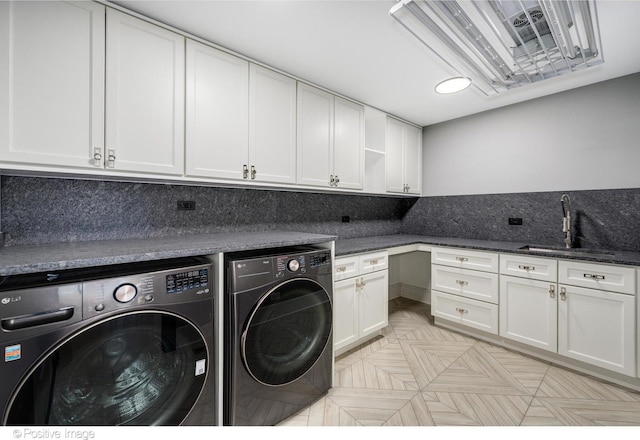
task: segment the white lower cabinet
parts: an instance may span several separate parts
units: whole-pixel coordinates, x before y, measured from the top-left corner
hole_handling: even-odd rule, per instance
[[[432,257],[431,276],[432,315],[437,318],[449,321],[496,335],[498,334],[498,309],[499,299],[498,254],[480,251],[470,251],[465,249],[433,247],[431,253]]]
[[[387,252],[382,253],[366,254],[336,259],[335,266],[336,280],[341,279],[334,283],[333,301],[334,315],[334,352],[340,353],[365,341],[379,330],[388,325],[388,279]],[[375,271],[370,271],[373,265]],[[377,261],[376,265],[370,262]]]
[[[543,259],[534,262],[530,257],[525,260],[518,256],[501,255],[499,336],[625,375],[636,376],[636,317],[635,274],[633,269],[610,265]],[[598,287],[597,282],[607,289],[586,288],[558,282],[558,278],[563,282],[574,280],[576,284]],[[529,267],[518,276],[506,275],[503,272],[514,273],[518,267]]]
[[[557,352],[557,287],[556,283],[518,278],[517,277],[500,275],[500,336],[553,352]]]
[[[627,375],[634,376],[636,372],[635,331],[635,296],[559,284],[558,329],[558,353],[565,356]]]

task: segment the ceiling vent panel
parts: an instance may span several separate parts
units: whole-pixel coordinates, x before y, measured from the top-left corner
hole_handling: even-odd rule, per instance
[[[495,0],[469,1],[401,0],[390,10],[390,15],[419,40],[455,75],[471,78],[475,87],[488,96],[600,64],[604,61],[601,48],[595,0]]]

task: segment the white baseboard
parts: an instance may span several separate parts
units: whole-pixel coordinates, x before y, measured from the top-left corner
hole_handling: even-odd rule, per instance
[[[423,303],[427,304],[431,304],[431,294],[430,289],[426,288],[418,287],[407,284],[401,283],[397,283],[389,286],[389,299],[400,297],[406,298]]]

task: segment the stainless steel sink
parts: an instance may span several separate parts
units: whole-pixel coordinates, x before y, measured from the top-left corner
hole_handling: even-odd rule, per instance
[[[518,249],[538,253],[561,256],[569,256],[576,257],[581,255],[596,258],[600,257],[607,258],[615,255],[615,253],[606,251],[575,248],[546,247],[526,245]]]

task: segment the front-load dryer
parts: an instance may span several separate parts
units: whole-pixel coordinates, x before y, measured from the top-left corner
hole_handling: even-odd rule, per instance
[[[332,266],[330,249],[293,248],[267,251],[267,253],[231,254],[226,258],[226,303],[223,414],[225,425],[274,425],[307,406],[325,394],[332,385]]]

